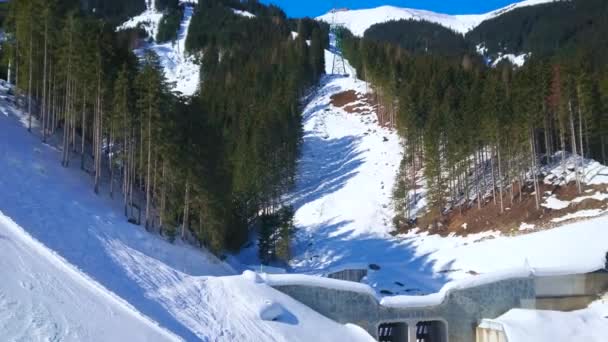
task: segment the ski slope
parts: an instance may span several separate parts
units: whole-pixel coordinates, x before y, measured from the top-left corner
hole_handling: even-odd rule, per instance
[[[72,162],[69,168],[60,166],[61,152],[56,146],[61,133],[55,136],[48,145],[42,144],[37,124],[30,134],[26,131],[27,115],[14,107],[14,100],[4,83],[0,82],[0,201],[2,217],[0,232],[0,336],[15,336],[15,340],[54,340],[57,336],[66,341],[88,341],[91,335],[93,341],[153,341],[178,338],[188,341],[332,341],[344,339],[351,341],[369,341],[370,337],[355,326],[337,324],[265,284],[253,282],[248,276],[235,275],[234,270],[206,251],[178,242],[173,244],[126,221],[119,198],[110,199],[106,179],[99,196],[93,194],[91,177],[79,169],[79,162]],[[280,308],[278,315],[274,315],[268,316],[269,307]],[[132,330],[119,329],[128,325]]]
[[[525,267],[555,269],[562,272],[588,272],[602,268],[605,254],[608,250],[608,216],[603,215],[605,211],[592,212],[596,217],[587,221],[575,222],[555,229],[537,231],[534,226],[524,225],[522,231],[532,229],[534,233],[512,236],[493,231],[476,234],[443,237],[413,230],[407,234],[391,235],[394,211],[391,205],[392,190],[402,154],[401,142],[397,132],[378,126],[375,109],[363,103],[359,103],[362,113],[350,113],[331,103],[331,96],[347,91],[365,93],[370,90],[370,85],[353,77],[356,73],[346,60],[347,77],[341,75],[327,75],[303,111],[304,140],[296,178],[296,187],[287,200],[296,208],[295,221],[297,231],[293,247],[293,258],[289,264],[288,272],[322,275],[345,269],[368,269],[368,275],[363,280],[380,295],[410,295],[434,293],[451,281],[471,278],[476,274],[484,274]],[[591,185],[607,185],[603,193],[608,193],[608,178],[591,175],[606,172],[607,168],[591,162],[588,166]],[[251,262],[257,247],[253,246],[241,252],[239,256],[243,263]],[[330,74],[334,53],[326,51],[326,73]],[[419,190],[421,197],[418,207],[424,206],[424,192]],[[588,193],[584,196],[595,196],[603,199],[605,195]]]
[[[161,328],[154,322],[143,316],[122,300],[106,290],[27,234],[24,230],[0,212],[0,268],[4,278],[0,283],[0,334],[5,341],[167,341],[180,341],[177,336]]]
[[[519,8],[541,4],[559,0],[524,0],[497,10],[483,14],[457,15],[451,15],[422,10],[389,6],[385,6],[369,9],[338,11],[335,14],[330,12],[317,18],[319,20],[331,23],[335,20],[336,23],[347,28],[356,36],[362,36],[367,29],[373,25],[394,20],[423,20],[439,24],[455,31],[463,34],[473,29],[483,22]]]
[[[159,56],[167,81],[173,85],[173,90],[187,96],[192,96],[198,88],[200,69],[200,65],[196,63],[194,57],[186,54],[185,46],[186,40],[196,1],[180,0],[184,7],[184,15],[177,34],[177,38],[174,42],[158,43],[154,41],[147,43],[142,47],[135,50],[136,55],[142,56],[146,50],[152,50]],[[151,38],[156,39],[159,24],[162,18],[162,13],[156,10],[154,6],[154,1],[146,2],[147,9],[142,14],[130,19],[117,28],[117,30],[122,30],[136,27],[141,24]]]

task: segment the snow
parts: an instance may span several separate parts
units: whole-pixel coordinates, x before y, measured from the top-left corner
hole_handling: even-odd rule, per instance
[[[232,9],[233,12],[238,15],[241,16],[249,18],[254,18],[257,17],[253,14],[247,11],[244,11],[236,9]]]
[[[511,54],[499,54],[498,58],[496,58],[492,64],[492,66],[496,67],[497,66],[503,61],[508,61],[513,65],[518,67],[522,67],[530,56],[532,54],[528,53],[524,53],[519,55]]]
[[[150,37],[155,38],[157,34],[158,30],[158,26],[163,15],[163,13],[156,10],[153,4],[146,1],[146,10],[142,13],[128,20],[117,28],[117,31],[136,28],[141,25],[141,26],[146,32]]]
[[[0,333],[4,340],[11,341],[25,340],[36,341],[58,340],[65,341],[151,341],[176,341],[180,340],[177,336],[161,328],[157,324],[141,314],[130,305],[110,292],[68,263],[62,258],[34,239],[13,221],[0,212],[0,268],[4,276],[0,284]]]
[[[569,207],[570,203],[571,202],[567,201],[560,200],[554,195],[544,200],[546,201],[540,205],[542,206],[549,209],[557,210],[561,210],[566,208]]]
[[[586,218],[596,217],[608,212],[608,211],[599,209],[590,209],[588,210],[584,210],[578,211],[574,213],[568,214],[561,217],[552,219],[551,221],[555,223],[557,223],[571,220],[575,219]]]
[[[544,184],[555,185],[563,185],[576,181],[576,176],[575,170],[576,168],[581,176],[581,183],[589,185],[600,185],[604,184],[608,185],[608,167],[596,161],[588,159],[582,159],[578,156],[573,156],[568,153],[558,152],[553,157],[554,163],[547,166],[542,171],[547,174],[544,180]]]
[[[198,88],[199,82],[200,66],[195,60],[194,56],[187,56],[185,47],[188,31],[193,13],[194,9],[193,2],[181,1],[184,5],[184,15],[175,42],[157,43],[153,41],[145,44],[142,48],[135,50],[136,54],[141,57],[146,50],[152,50],[159,56],[167,81],[173,85],[173,90],[187,96],[192,96]],[[145,12],[131,19],[122,25],[118,27],[118,30],[135,27],[141,22],[150,36],[155,40],[159,23],[162,18],[162,14],[155,9],[152,0]]]
[[[477,25],[477,16],[454,16],[445,14],[435,13],[430,11],[396,7],[392,6],[382,6],[377,8],[357,10],[340,11],[333,13],[328,13],[316,19],[331,23],[335,15],[335,22],[349,29],[355,36],[363,36],[364,32],[370,27],[375,24],[382,23],[394,20],[424,20],[440,24],[458,32],[465,32]]]
[[[300,274],[292,274],[276,275],[262,274],[261,277],[265,283],[271,286],[286,286],[295,285],[315,287],[338,290],[353,292],[375,296],[375,292],[368,286],[360,283],[343,281],[334,279]]]
[[[294,192],[286,199],[294,206],[297,232],[292,247],[293,258],[289,264],[288,272],[320,277],[336,270],[353,269],[367,269],[368,274],[361,282],[371,287],[376,296],[399,295],[422,295],[438,292],[450,282],[523,267],[556,269],[577,273],[593,271],[602,267],[602,261],[608,248],[603,241],[608,240],[608,217],[603,216],[549,230],[535,231],[532,225],[521,224],[520,228],[530,234],[510,236],[494,231],[458,236],[443,237],[414,229],[406,234],[391,236],[394,211],[391,205],[392,189],[402,155],[401,141],[396,132],[378,125],[374,108],[360,100],[356,102],[362,109],[362,113],[350,113],[331,104],[331,96],[349,90],[363,94],[372,89],[369,84],[351,77],[327,75],[311,98],[303,113],[304,138]],[[271,284],[291,284],[299,282],[316,286],[343,288],[344,284],[328,282],[309,277],[287,275],[283,277],[268,276],[265,280]],[[584,170],[588,184],[606,180],[607,169],[598,163],[588,161]],[[254,246],[242,251],[236,258],[251,264],[257,253]],[[423,210],[425,203],[425,189],[421,187],[416,210]],[[326,50],[326,67],[329,75],[334,54]],[[357,75],[346,60],[347,74]],[[369,292],[368,288],[347,287],[351,290]],[[587,193],[583,196],[601,196]]]
[[[386,297],[381,300],[381,305],[392,308],[409,308],[435,306],[441,304],[451,291],[469,288],[476,287],[508,279],[523,278],[534,276],[534,270],[526,267],[521,267],[509,270],[497,272],[472,278],[463,279],[458,281],[453,281],[447,284],[438,292],[429,295],[419,296],[398,296]]]
[[[265,284],[252,281],[250,276],[234,276],[234,270],[203,249],[195,248],[178,241],[173,244],[126,221],[119,198],[109,199],[107,187],[102,187],[100,195],[93,194],[91,177],[80,170],[78,162],[72,162],[68,169],[59,165],[61,151],[54,146],[61,138],[56,135],[49,145],[42,144],[38,130],[28,133],[22,122],[28,116],[13,107],[13,98],[6,94],[6,87],[0,86],[0,129],[0,211],[40,244],[29,243],[24,233],[16,234],[13,227],[6,228],[5,218],[0,226],[0,336],[16,336],[16,340],[53,340],[53,336],[65,336],[66,341],[97,340],[139,340],[154,341],[178,337],[187,341],[371,341],[371,337],[358,328],[334,322]],[[276,321],[263,321],[258,314],[267,301],[278,303],[285,311]]]
[[[339,11],[328,13],[317,18],[328,23],[334,22],[347,28],[356,36],[363,36],[364,32],[370,27],[375,24],[387,22],[393,20],[423,20],[439,24],[455,31],[463,34],[475,28],[484,21],[491,19],[518,8],[556,1],[558,0],[525,0],[485,14],[455,15],[449,15],[423,10],[385,6],[370,9]]]
[[[572,312],[545,311],[535,310],[513,309],[494,320],[484,319],[479,327],[493,329],[505,332],[509,342],[525,342],[529,341],[542,342],[593,341],[600,342],[605,341],[608,334],[608,319],[601,314],[607,310],[607,305],[593,305],[588,308]]]
[[[523,222],[522,222],[519,227],[519,231],[535,230],[535,226],[534,224],[530,224]]]

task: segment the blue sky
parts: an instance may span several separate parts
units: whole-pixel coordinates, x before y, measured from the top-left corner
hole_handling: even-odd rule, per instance
[[[351,9],[370,8],[385,5],[390,5],[420,9],[425,9],[437,12],[451,14],[474,14],[483,13],[500,8],[512,3],[519,2],[518,0],[260,0],[264,3],[273,3],[284,9],[290,17],[301,17],[305,16],[314,17],[328,12],[336,3],[338,7],[347,7]]]

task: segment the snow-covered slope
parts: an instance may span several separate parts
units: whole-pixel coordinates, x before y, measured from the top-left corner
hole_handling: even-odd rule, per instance
[[[188,56],[185,51],[185,44],[190,24],[194,9],[193,6],[196,2],[184,0],[179,1],[184,5],[184,15],[177,36],[177,40],[173,42],[157,43],[153,41],[146,44],[141,48],[136,50],[135,53],[140,56],[147,50],[153,50],[159,57],[164,70],[167,81],[174,84],[174,90],[188,96],[194,95],[198,87],[200,70],[200,65],[197,64],[192,56]],[[159,22],[162,18],[162,13],[158,12],[154,7],[154,1],[147,3],[147,8],[145,12],[129,20],[117,28],[118,30],[132,28],[142,25],[150,37],[155,39],[158,31]]]
[[[232,268],[221,262],[208,252],[177,242],[172,244],[125,221],[119,199],[111,200],[105,187],[97,197],[93,192],[90,176],[79,169],[78,162],[65,169],[59,163],[61,152],[52,141],[49,145],[42,144],[36,128],[31,135],[24,127],[26,115],[14,107],[14,100],[0,81],[0,204],[2,221],[0,231],[0,340],[7,336],[15,336],[17,340],[33,341],[55,339],[71,341],[125,341],[138,340],[155,341],[173,337],[134,313],[139,312],[169,331],[187,341],[369,341],[370,337],[357,328],[335,323],[266,285],[255,283],[245,276],[235,276]],[[281,307],[280,315],[268,322],[268,306]],[[28,233],[15,233],[15,223]],[[15,222],[6,227],[7,217]],[[50,250],[60,258],[52,258]],[[127,324],[132,330],[122,330]]]
[[[493,231],[461,237],[453,236],[444,237],[416,231],[396,236],[390,234],[394,212],[391,206],[391,194],[402,150],[397,132],[378,126],[375,109],[359,98],[353,104],[359,108],[359,112],[350,112],[345,109],[350,105],[338,106],[332,103],[332,96],[349,91],[362,94],[369,90],[369,85],[352,77],[355,73],[346,61],[346,70],[352,76],[327,75],[303,112],[304,138],[295,191],[289,197],[296,210],[295,221],[298,231],[293,248],[294,256],[289,266],[291,272],[321,275],[349,268],[361,268],[369,270],[363,281],[371,286],[381,295],[393,294],[408,295],[435,292],[451,281],[504,270],[526,267],[557,269],[566,272],[588,272],[602,267],[608,247],[605,242],[608,238],[608,216],[600,216],[604,211],[592,212],[597,218],[527,235],[511,236]],[[607,186],[601,193],[608,193],[608,179],[591,176],[607,168],[591,163],[587,172],[597,186]],[[326,65],[330,74],[334,53],[326,51]],[[253,250],[246,250],[240,255],[250,262]],[[585,196],[604,196],[589,193]]]
[[[67,263],[60,257],[35,240],[20,227],[0,212],[0,269],[3,276],[0,282],[0,334],[5,341],[153,341],[179,341],[178,337],[161,328],[154,322],[143,316],[133,308]]]
[[[471,30],[477,26],[482,22],[493,18],[518,8],[536,5],[543,3],[551,2],[557,0],[525,0],[485,14],[457,15],[449,15],[423,10],[385,6],[369,9],[338,11],[334,14],[330,12],[317,18],[318,19],[327,22],[331,24],[335,16],[335,22],[347,28],[357,36],[362,36],[367,29],[373,25],[393,20],[423,20],[439,24],[461,33],[465,33]]]

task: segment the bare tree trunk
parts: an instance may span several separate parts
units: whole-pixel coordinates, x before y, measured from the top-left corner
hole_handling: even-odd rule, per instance
[[[42,107],[42,114],[41,116],[42,126],[43,142],[46,142],[46,107],[47,91],[46,93],[47,87],[47,49],[48,27],[48,21],[46,18],[45,21],[44,46],[44,48],[43,76]],[[10,70],[10,65],[9,68]]]
[[[187,176],[186,183],[185,191],[184,208],[184,217],[182,227],[181,236],[183,240],[185,237],[185,233],[188,228],[189,218],[189,202],[190,188],[189,179]]]
[[[110,126],[109,147],[108,160],[109,164],[110,178],[110,197],[113,198],[114,190],[114,174],[113,155],[115,134],[114,129],[114,120],[110,120]]]
[[[32,24],[30,24],[30,31],[29,54],[29,68],[28,75],[29,79],[28,84],[28,132],[31,132],[32,124],[32,99],[33,93],[32,95],[33,65],[33,31]]]
[[[490,156],[490,160],[492,177],[492,193],[494,205],[497,205],[496,194],[496,182],[495,177],[494,158],[494,153],[495,155],[494,151]],[[494,145],[494,150],[496,150],[496,148]]]
[[[81,170],[84,170],[85,158],[85,152],[86,130],[86,87],[83,91],[82,115],[81,137]]]
[[[99,68],[98,72],[98,76],[97,103],[96,113],[95,136],[95,145],[94,158],[95,172],[94,191],[97,195],[99,192],[100,176],[101,166],[102,130],[102,102],[101,98],[102,94],[101,83],[101,71]]]
[[[529,136],[531,157],[532,165],[532,170],[531,175],[532,173],[535,194],[535,198],[536,208],[538,211],[540,208],[540,204],[538,183],[537,176],[536,154],[534,140],[534,135],[533,130],[531,127]],[[520,192],[521,194],[521,189]]]
[[[502,165],[501,158],[500,145],[498,145],[497,151],[498,165],[499,181],[498,188],[499,186],[500,206],[500,210],[501,214],[504,213],[504,209],[503,190],[503,184]]]
[[[166,192],[166,163],[163,158],[162,164],[162,168],[161,191],[160,197],[161,195],[160,202],[160,223],[160,230],[162,236],[164,221],[164,215],[166,208],[166,198],[165,200]]]
[[[605,138],[604,134],[603,136],[602,134],[600,138],[601,144],[601,148],[602,160],[602,164],[604,164],[605,165],[607,160],[606,159],[605,139]]]
[[[152,132],[151,123],[151,118],[152,112],[151,103],[149,103],[148,120],[147,119],[148,129],[148,147],[147,160],[146,183],[146,206],[145,219],[146,223],[145,226],[147,230],[149,227],[150,204],[151,176],[151,158],[152,154],[151,137]]]
[[[479,168],[478,163],[479,165],[478,158],[478,151],[475,151],[474,156],[475,177],[476,191],[477,195],[477,199],[478,209],[481,209],[481,192],[480,185],[481,187],[480,181]]]
[[[571,130],[571,138],[573,158],[575,158],[574,166],[575,170],[576,180],[578,193],[580,194],[582,192],[580,179],[579,175],[578,164],[576,161],[577,155],[577,146],[574,121],[573,114],[572,103],[573,102],[569,101],[570,126]]]

